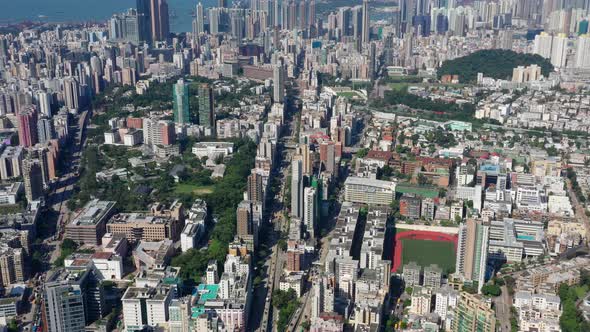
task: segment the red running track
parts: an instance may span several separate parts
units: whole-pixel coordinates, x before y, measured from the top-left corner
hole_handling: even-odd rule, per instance
[[[409,231],[405,231],[396,234],[395,241],[393,256],[393,261],[392,272],[396,272],[400,266],[402,261],[402,254],[403,250],[402,239],[428,240],[432,241],[447,242],[454,242],[455,253],[457,249],[457,244],[458,240],[457,235],[448,234],[437,232],[423,231],[419,231],[411,230]]]

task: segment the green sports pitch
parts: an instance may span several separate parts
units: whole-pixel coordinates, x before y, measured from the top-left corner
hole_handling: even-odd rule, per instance
[[[454,247],[454,243],[450,242],[426,240],[408,239],[401,239],[402,243],[402,259],[401,266],[413,261],[423,267],[429,266],[431,264],[436,264],[443,269],[445,275],[455,272],[455,263],[456,257]]]

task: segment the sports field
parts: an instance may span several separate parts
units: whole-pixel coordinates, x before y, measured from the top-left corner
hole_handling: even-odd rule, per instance
[[[431,264],[436,264],[443,269],[445,274],[453,273],[455,270],[455,259],[456,259],[453,242],[411,239],[401,239],[402,248],[402,259],[401,266],[402,266],[412,261],[423,267],[427,266]]]

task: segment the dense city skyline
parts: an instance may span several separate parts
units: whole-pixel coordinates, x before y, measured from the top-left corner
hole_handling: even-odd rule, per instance
[[[0,22],[0,310],[0,331],[69,332],[100,331],[172,331],[176,332],[267,331],[342,332],[346,331],[573,332],[590,330],[590,78],[590,0],[400,0],[398,4],[365,0],[352,3],[312,0],[190,1],[190,21],[178,32],[178,0],[137,0],[120,7],[108,1],[71,8],[73,22]],[[95,10],[98,23],[81,12]]]

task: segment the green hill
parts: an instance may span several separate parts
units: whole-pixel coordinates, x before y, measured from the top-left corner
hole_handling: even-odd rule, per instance
[[[535,54],[529,54],[517,53],[512,51],[499,49],[493,49],[491,50],[481,50],[460,58],[444,61],[442,65],[437,71],[439,79],[444,75],[459,75],[459,79],[461,83],[472,83],[476,82],[478,72],[483,73],[485,77],[491,77],[497,79],[509,79],[512,77],[513,69],[518,66],[527,66],[533,64],[540,65],[543,75],[547,77],[553,68],[549,60]]]

